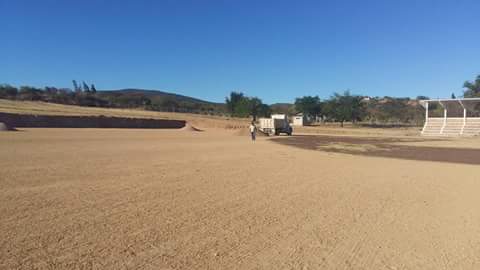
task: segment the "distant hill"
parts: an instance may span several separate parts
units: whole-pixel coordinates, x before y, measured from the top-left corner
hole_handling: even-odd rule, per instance
[[[151,110],[200,113],[220,114],[225,113],[226,109],[225,104],[207,101],[192,97],[172,93],[156,90],[150,90],[127,88],[129,89],[111,90],[104,90],[98,91],[94,96],[107,101],[114,106],[125,107],[144,107]]]
[[[272,113],[291,114],[294,112],[294,104],[288,103],[273,103],[275,104],[271,104],[270,107],[272,111]]]
[[[23,86],[19,88],[6,84],[0,84],[0,98],[15,100],[34,101],[41,101],[71,105],[75,105],[93,107],[120,108],[134,108],[157,111],[196,113],[214,115],[226,115],[226,104],[211,102],[195,98],[162,91],[129,88],[117,90],[96,90],[94,86],[90,87],[86,84],[79,88],[76,84],[74,89],[50,87],[39,88],[28,86]]]
[[[112,90],[102,90],[97,92],[98,96],[120,95],[144,96],[153,99],[160,98],[158,99],[166,98],[170,98],[175,100],[179,102],[184,102],[199,103],[206,104],[219,105],[223,103],[216,103],[199,99],[197,98],[181,95],[173,93],[156,90],[137,89],[133,88],[126,88],[128,89]]]

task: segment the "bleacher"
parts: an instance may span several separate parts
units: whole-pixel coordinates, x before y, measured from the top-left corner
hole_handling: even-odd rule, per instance
[[[441,132],[442,126],[443,128],[444,119],[442,118],[428,118],[428,122],[427,120],[422,131],[422,135],[427,136],[439,136]]]
[[[422,133],[423,136],[473,136],[480,135],[480,118],[465,118],[465,124],[463,118],[454,117],[446,118],[446,119],[439,117],[431,117],[433,118],[428,118],[428,120],[424,126]]]
[[[474,118],[466,118],[466,124],[464,128],[463,133],[462,135],[469,136],[473,136],[480,135],[480,118],[476,117]]]
[[[480,98],[456,98],[454,99],[420,100],[420,104],[425,108],[426,120],[421,133],[424,136],[473,136],[480,135]],[[440,105],[443,110],[443,117],[439,117],[438,109],[436,112],[436,117],[431,117],[429,111],[429,104],[433,104]]]

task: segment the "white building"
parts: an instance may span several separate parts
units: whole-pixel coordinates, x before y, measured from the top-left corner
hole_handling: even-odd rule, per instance
[[[292,125],[295,126],[304,126],[309,124],[307,117],[302,114],[299,114],[292,117]]]

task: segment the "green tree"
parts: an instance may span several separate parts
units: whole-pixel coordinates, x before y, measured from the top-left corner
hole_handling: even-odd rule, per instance
[[[42,99],[42,90],[34,87],[26,86],[21,86],[20,89],[18,96],[19,96],[19,99],[24,100],[37,101]]]
[[[230,97],[227,97],[226,100],[227,111],[232,115],[236,114],[235,113],[235,108],[239,106],[239,105],[242,101],[245,98],[243,93],[239,92],[232,91],[230,94]]]
[[[82,83],[83,91],[89,93],[90,92],[90,88],[89,87],[85,82],[86,81],[82,81]]]
[[[464,97],[470,98],[471,97],[480,97],[480,75],[478,75],[474,81],[466,81],[463,86],[466,90],[464,90]]]
[[[261,100],[259,98],[255,97],[251,98],[247,98],[249,103],[249,112],[253,119],[255,122],[260,111],[263,104]]]
[[[14,99],[17,95],[18,94],[18,90],[17,88],[7,84],[1,84],[0,87],[0,98],[10,99]]]
[[[256,97],[246,97],[243,93],[239,92],[231,92],[229,97],[226,98],[226,103],[227,109],[231,116],[238,117],[247,117],[252,116],[253,120],[255,121],[257,117],[262,116],[269,116],[271,112],[270,107],[262,102],[262,100]]]
[[[249,115],[251,115],[253,119],[253,121],[256,121],[257,117],[269,117],[271,114],[271,110],[269,105],[263,103],[261,99],[254,97],[248,98],[248,97],[246,98],[249,104]]]
[[[74,89],[75,92],[81,92],[82,90],[80,86],[78,84],[76,80],[72,80],[72,82]]]
[[[269,105],[265,104],[262,103],[260,106],[258,113],[258,116],[263,117],[270,117],[272,113],[271,107]]]
[[[321,114],[321,105],[320,98],[317,96],[305,96],[300,98],[296,98],[295,103],[295,108],[297,112],[300,112],[307,116],[311,117],[315,117]]]
[[[241,96],[243,97],[237,102],[234,108],[232,116],[239,117],[247,117],[252,114],[251,113],[252,109],[252,105],[249,99],[249,98]]]
[[[351,95],[349,91],[345,91],[343,94],[337,93],[334,94],[327,103],[325,111],[326,115],[330,118],[332,118],[336,121],[340,122],[342,128],[345,121],[350,121],[354,123],[362,119],[365,114],[365,108],[362,102],[362,97],[354,95]]]

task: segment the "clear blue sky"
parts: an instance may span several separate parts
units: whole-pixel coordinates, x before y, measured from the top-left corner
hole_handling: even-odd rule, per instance
[[[95,83],[98,89],[140,88],[165,90],[213,101],[222,101],[231,90],[240,90],[251,96],[258,96],[268,103],[279,102],[292,102],[295,97],[306,95],[330,96],[333,92],[348,89],[357,94],[369,95],[449,97],[452,92],[461,93],[463,81],[473,79],[480,71],[480,0],[443,0],[312,1],[262,1],[236,0],[214,1],[203,0],[191,1],[173,0],[169,1],[35,0],[0,0],[0,62],[0,84],[70,87],[72,78]]]

